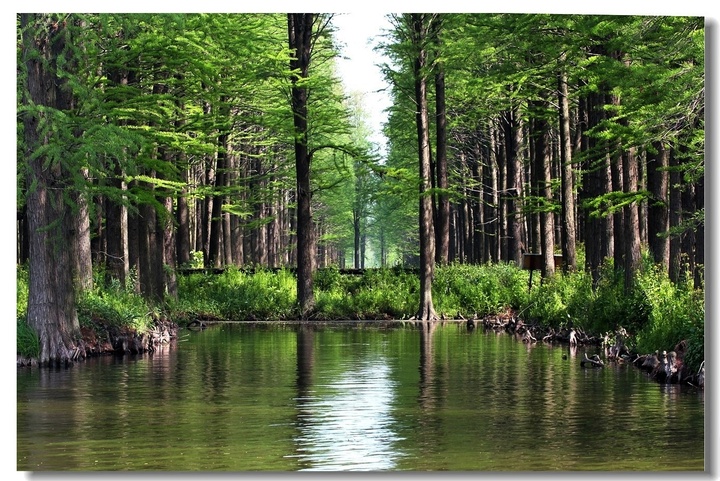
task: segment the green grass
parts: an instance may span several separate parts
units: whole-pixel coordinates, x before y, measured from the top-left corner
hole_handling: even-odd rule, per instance
[[[673,283],[646,259],[642,268],[636,275],[634,290],[625,293],[622,273],[613,269],[611,263],[602,269],[600,280],[594,291],[589,273],[581,271],[542,280],[537,272],[532,288],[528,289],[529,272],[507,263],[476,265],[454,264],[436,268],[433,286],[433,300],[437,313],[449,318],[483,316],[513,309],[528,321],[549,327],[560,327],[571,324],[598,335],[623,327],[633,336],[631,345],[639,352],[651,352],[657,349],[672,350],[679,341],[688,339],[689,347],[685,361],[695,370],[704,358],[704,290],[694,289],[691,282]],[[157,317],[164,316],[180,324],[196,318],[214,318],[224,320],[284,320],[297,318],[297,289],[295,275],[289,270],[271,271],[262,269],[251,274],[229,267],[221,274],[194,274],[178,277],[179,296],[160,306],[153,306],[129,287],[115,282],[105,283],[101,273],[96,274],[96,288],[80,296],[77,305],[81,325],[92,325],[100,320],[106,324],[130,327],[142,332],[148,329]],[[318,270],[314,279],[315,310],[310,318],[324,320],[357,319],[403,319],[415,315],[419,302],[419,280],[416,273],[397,268],[367,270],[361,275],[344,275],[337,269]],[[18,353],[34,352],[36,342],[26,321],[27,291],[27,269],[18,268],[17,281]]]

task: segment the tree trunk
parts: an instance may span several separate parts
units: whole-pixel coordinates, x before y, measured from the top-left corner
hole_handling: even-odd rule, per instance
[[[68,231],[72,224],[69,220],[73,214],[64,199],[64,187],[66,176],[59,159],[35,153],[54,140],[48,135],[40,135],[41,123],[52,121],[53,110],[66,110],[69,106],[63,101],[69,97],[61,91],[69,88],[66,80],[57,76],[57,57],[65,51],[68,33],[67,28],[62,22],[53,22],[51,16],[39,14],[21,14],[22,40],[22,58],[26,59],[27,74],[23,104],[43,107],[48,110],[31,109],[23,114],[27,169],[27,217],[29,236],[29,293],[27,313],[28,323],[39,335],[40,349],[38,362],[42,365],[53,364],[67,364],[73,360],[77,340],[80,335],[70,257],[73,248],[70,244],[72,237]]]
[[[164,284],[164,289],[170,297],[177,299],[178,293],[177,272],[176,274],[177,262],[175,231],[173,219],[173,198],[168,196],[163,199],[166,215],[161,216],[162,228],[163,247],[162,251],[163,255],[163,263],[162,270],[165,275]]]
[[[158,232],[158,224],[157,213],[154,206],[149,204],[144,204],[139,207],[140,217],[138,227],[138,234],[139,274],[141,294],[147,299],[155,301],[161,300],[164,289],[164,280],[162,270],[162,264],[163,260],[162,251],[158,249],[158,241],[162,242],[162,237]],[[144,187],[151,191],[154,190],[149,184]]]
[[[140,227],[141,219],[139,211],[132,211],[128,210],[128,263],[130,267],[131,279],[133,283],[134,292],[141,293],[141,283],[140,279],[143,268],[140,259]],[[128,183],[128,189],[135,188],[138,181],[134,180]]]
[[[76,293],[92,289],[93,283],[90,214],[89,202],[86,193],[72,193],[71,197],[75,207],[73,214],[70,218],[71,224],[69,231],[73,238],[71,242],[72,250],[71,257]],[[87,169],[82,169],[82,174],[86,182],[89,182]]]
[[[518,149],[520,144],[521,134],[520,128],[517,118],[517,107],[503,113],[503,129],[505,144],[505,159],[507,170],[505,191],[506,207],[508,214],[507,222],[508,226],[508,239],[507,244],[508,260],[516,263],[516,265],[521,266],[523,253],[526,249],[524,231],[521,216],[522,176],[522,163]]]
[[[532,110],[535,117],[531,120],[533,144],[534,175],[536,195],[542,203],[539,207],[539,220],[540,226],[539,245],[543,260],[542,277],[547,279],[555,274],[554,255],[554,219],[551,207],[553,203],[552,188],[552,173],[551,169],[552,155],[549,124],[544,117],[546,109],[543,102],[533,102]]]
[[[290,14],[288,16],[288,35],[290,48],[294,55],[290,62],[292,77],[291,101],[293,116],[295,136],[294,144],[296,172],[297,228],[297,293],[301,318],[306,318],[314,308],[313,275],[315,264],[315,248],[314,229],[311,208],[311,156],[308,149],[308,129],[307,108],[308,88],[298,83],[307,77],[311,58],[313,25],[316,14]]]
[[[612,241],[613,237],[612,216],[599,216],[590,208],[586,208],[585,213],[586,268],[591,274],[593,281],[593,286],[596,287],[599,280],[601,266],[606,258],[613,255]],[[610,173],[610,163],[605,144],[586,133],[583,137],[583,150],[590,154],[586,162],[582,194],[583,200],[589,201],[612,190],[612,181]],[[604,94],[598,93],[592,93],[584,101],[586,130],[590,130],[599,124],[604,118]]]
[[[216,164],[215,175],[214,192],[211,213],[209,247],[209,265],[218,268],[222,266],[224,258],[222,250],[222,230],[223,226],[222,217],[222,207],[225,202],[226,197],[224,192],[226,185],[226,175],[227,171],[226,162],[226,155],[224,149],[227,134],[221,134],[218,140],[218,150]]]
[[[440,17],[436,17],[432,24],[432,33],[436,49],[435,75],[436,135],[436,185],[440,191],[437,197],[437,211],[435,231],[436,235],[436,263],[441,264],[447,264],[449,255],[450,202],[448,192],[447,137],[446,121],[445,80],[444,68],[441,55],[439,51],[441,42],[439,34],[441,23]]]
[[[577,267],[575,213],[574,176],[572,158],[572,150],[570,126],[570,116],[567,79],[567,75],[564,71],[559,77],[559,99],[560,107],[559,111],[560,141],[560,153],[562,176],[561,186],[563,199],[562,204],[562,236],[563,270],[568,271],[575,271]]]
[[[679,169],[680,163],[676,154],[672,150],[669,161],[670,169],[669,179],[670,183],[669,200],[669,225],[671,229],[679,227],[682,221],[681,183],[682,179],[682,175]],[[674,234],[669,239],[669,276],[672,281],[676,283],[680,281],[682,273],[681,258],[681,235]]]
[[[177,262],[179,266],[187,266],[190,262],[191,241],[190,230],[190,211],[188,201],[188,196],[189,192],[187,186],[189,182],[188,170],[186,166],[183,169],[182,178],[184,185],[177,199],[177,207],[175,212],[176,216],[177,228],[176,242]]]
[[[428,192],[431,185],[429,122],[426,79],[427,55],[425,44],[427,36],[428,20],[427,16],[423,14],[411,14],[410,18],[412,25],[412,44],[416,48],[414,62],[414,74],[419,164],[420,183],[419,190],[419,229],[420,251],[420,306],[415,317],[419,320],[433,320],[437,318],[432,299],[432,283],[434,274],[435,252],[435,239],[432,206],[432,199]]]
[[[625,211],[622,209],[610,215],[613,223],[613,228],[614,236],[612,240],[614,248],[614,267],[616,271],[620,272],[624,264],[625,242]],[[613,164],[611,171],[612,175],[612,187],[606,192],[623,192],[624,184],[624,153],[621,152],[622,146],[618,143],[614,152],[615,158],[612,160]]]
[[[637,201],[624,207],[625,249],[624,260],[625,290],[629,293],[633,286],[635,273],[639,270],[641,261],[640,248],[639,210]],[[635,148],[631,147],[624,154],[624,164],[623,181],[625,193],[634,194],[638,192],[638,169]]]
[[[681,255],[682,259],[681,268],[687,279],[693,279],[695,272],[695,242],[696,232],[695,228],[688,225],[683,232],[681,239]],[[695,184],[690,182],[683,182],[683,186],[681,194],[681,215],[683,222],[689,222],[694,211],[695,207]]]

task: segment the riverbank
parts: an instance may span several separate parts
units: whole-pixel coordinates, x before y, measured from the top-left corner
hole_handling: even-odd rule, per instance
[[[680,341],[671,352],[657,350],[651,353],[634,352],[627,347],[632,341],[623,327],[614,332],[601,335],[587,333],[583,330],[558,326],[548,327],[525,322],[515,311],[508,309],[499,313],[478,318],[465,319],[464,317],[432,321],[440,325],[457,324],[471,332],[477,329],[504,333],[514,337],[517,341],[530,344],[543,343],[567,346],[570,352],[580,346],[596,348],[597,352],[592,358],[584,357],[579,360],[582,368],[603,368],[606,363],[629,364],[646,372],[649,378],[659,383],[672,384],[685,384],[704,390],[704,363],[696,373],[684,362],[688,346],[687,340]],[[284,326],[302,326],[320,329],[336,327],[385,329],[408,328],[420,328],[429,322],[409,319],[345,319],[323,320],[255,320],[231,321],[207,317],[195,318],[181,325],[167,319],[158,319],[147,332],[140,333],[130,327],[119,327],[96,321],[95,327],[81,327],[82,338],[78,343],[76,359],[81,360],[95,356],[152,353],[160,346],[169,344],[172,349],[181,330],[198,331],[223,323],[241,324],[261,328]],[[36,366],[36,360],[18,355],[17,367]]]
[[[623,277],[613,270],[607,270],[595,285],[588,273],[574,272],[540,280],[537,275],[530,284],[529,272],[510,264],[464,265],[437,266],[433,283],[433,303],[440,318],[457,322],[473,321],[475,328],[488,319],[516,319],[512,324],[484,325],[485,328],[500,328],[516,334],[522,329],[527,341],[596,344],[603,349],[617,344],[615,333],[623,331],[623,351],[611,352],[612,362],[634,362],[641,356],[657,355],[659,363],[665,350],[667,363],[677,364],[679,352],[683,366],[696,374],[702,370],[704,357],[704,291],[695,289],[690,282],[674,284],[650,263],[637,274],[634,290],[626,291]],[[83,339],[73,354],[75,358],[100,352],[148,350],[172,336],[173,328],[198,328],[213,322],[295,322],[298,318],[296,289],[297,279],[291,270],[258,270],[251,273],[228,267],[221,273],[193,273],[178,277],[177,296],[168,296],[160,303],[151,303],[136,292],[133,285],[107,281],[103,273],[97,273],[93,288],[78,297],[77,308]],[[306,320],[316,326],[341,322],[407,323],[417,308],[419,285],[418,275],[403,269],[367,269],[359,273],[347,274],[337,269],[327,268],[317,271],[314,281],[315,308]],[[18,361],[24,364],[37,355],[39,343],[24,318],[27,304],[26,272],[18,268]]]

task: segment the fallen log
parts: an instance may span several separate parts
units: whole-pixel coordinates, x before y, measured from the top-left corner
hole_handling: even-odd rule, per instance
[[[580,361],[581,368],[582,367],[586,367],[586,363],[587,364],[591,365],[588,367],[604,367],[604,364],[597,354],[594,355],[590,358],[589,359],[586,352],[583,357],[585,358]]]

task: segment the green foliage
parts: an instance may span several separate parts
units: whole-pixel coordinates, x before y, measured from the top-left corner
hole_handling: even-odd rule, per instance
[[[194,250],[190,252],[190,259],[187,265],[182,267],[193,269],[202,269],[204,266],[204,255],[203,251],[194,251]]]
[[[17,318],[16,345],[16,349],[18,354],[26,358],[38,358],[40,351],[40,347],[39,338],[34,329],[30,326],[25,319]]]
[[[634,289],[628,293],[625,289],[623,272],[618,269],[614,269],[612,263],[608,262],[601,269],[600,278],[594,294],[591,298],[592,302],[588,310],[586,328],[598,333],[613,330],[621,326],[633,334],[648,322],[648,306],[642,290]]]
[[[151,328],[158,313],[157,308],[148,304],[145,298],[133,291],[131,283],[124,285],[113,278],[108,284],[102,281],[104,275],[101,270],[96,270],[95,275],[96,280],[94,288],[81,294],[77,302],[78,316],[81,326],[95,327],[99,324],[107,326],[124,327],[129,327],[140,333],[145,333]]]
[[[515,310],[526,320],[550,327],[574,326],[597,335],[623,327],[634,337],[632,344],[637,351],[672,350],[681,340],[688,340],[686,363],[695,371],[704,358],[704,290],[693,288],[692,279],[676,285],[646,259],[645,266],[636,276],[635,288],[628,295],[624,290],[624,278],[609,263],[602,269],[599,283],[593,291],[591,275],[583,271],[566,274],[558,273],[552,278],[536,282],[528,292],[528,272],[508,263],[477,265],[454,264],[436,267],[433,294],[436,310],[447,317],[491,315],[509,309]],[[231,267],[222,274],[195,274],[179,277],[179,299],[168,299],[168,315],[178,323],[198,317],[211,317],[228,320],[278,320],[294,318],[296,302],[296,278],[290,270],[246,272]],[[315,279],[316,319],[402,319],[412,314],[417,306],[419,281],[416,272],[399,268],[368,269],[361,275],[342,274],[336,267],[317,271]],[[95,289],[84,293],[76,304],[81,325],[94,326],[98,323],[146,331],[158,314],[157,310],[132,290],[133,282],[123,285],[114,280],[104,284],[104,272],[95,271]],[[24,319],[27,306],[28,269],[17,266],[17,353],[31,357],[39,347],[37,336]]]
[[[398,268],[394,269],[383,268],[364,271],[363,275],[342,275],[335,269],[329,269],[318,276],[320,280],[316,297],[316,309],[318,317],[328,319],[367,319],[402,318],[407,317],[417,303],[417,294],[419,287],[419,281],[415,274]],[[335,279],[332,284],[327,283],[328,279]]]
[[[433,284],[433,298],[436,311],[453,317],[460,313],[467,318],[475,315],[482,316],[499,312],[509,308],[517,309],[527,301],[527,291],[528,273],[519,269],[512,264],[503,263],[479,265],[453,264],[448,266],[436,268],[436,275]]]
[[[16,301],[17,319],[25,319],[27,313],[27,309],[29,294],[29,271],[27,266],[23,265],[18,265],[16,271]]]
[[[656,268],[645,270],[637,279],[638,290],[642,292],[649,307],[648,318],[649,322],[637,332],[637,349],[643,352],[651,352],[657,349],[670,351],[682,340],[688,340],[688,350],[685,362],[696,371],[704,358],[704,326],[705,312],[704,291],[693,288],[691,279],[683,283],[676,284],[670,281],[667,275]]]
[[[208,316],[229,320],[279,320],[291,317],[294,311],[297,295],[296,279],[289,270],[281,270],[277,272],[260,269],[251,274],[232,267],[227,269],[221,274],[194,274],[178,278],[178,301],[169,300],[172,318],[190,320],[194,317]]]
[[[27,323],[27,312],[29,289],[29,283],[28,270],[27,266],[18,265],[16,271],[16,349],[18,354],[27,358],[33,358],[39,356],[40,345],[38,336],[34,329]]]
[[[577,327],[588,328],[589,320],[588,315],[593,299],[593,295],[590,276],[584,272],[577,272],[566,275],[558,273],[550,279],[545,279],[533,287],[528,296],[528,303],[522,309],[523,315],[546,326],[561,327],[573,324]]]

